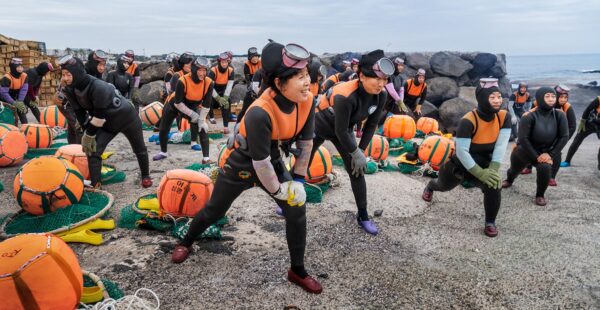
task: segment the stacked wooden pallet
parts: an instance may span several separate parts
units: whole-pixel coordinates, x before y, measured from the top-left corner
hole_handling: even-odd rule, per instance
[[[0,34],[0,75],[10,72],[9,64],[12,58],[17,57],[23,59],[23,65],[25,69],[34,68],[40,63],[45,61],[53,64],[54,67],[57,68],[55,59],[45,54],[46,50],[44,42],[16,40]],[[39,106],[53,105],[53,98],[59,83],[60,75],[59,71],[49,73],[44,77],[40,91],[39,100]]]

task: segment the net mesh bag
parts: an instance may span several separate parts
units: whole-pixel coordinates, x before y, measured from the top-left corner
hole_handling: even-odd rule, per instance
[[[71,229],[86,223],[105,214],[111,206],[113,202],[113,196],[107,192],[96,190],[85,190],[79,203],[63,208],[61,208],[51,213],[38,216],[22,211],[10,216],[2,225],[2,232],[4,236],[11,236],[26,233],[43,233],[48,232],[57,233]]]

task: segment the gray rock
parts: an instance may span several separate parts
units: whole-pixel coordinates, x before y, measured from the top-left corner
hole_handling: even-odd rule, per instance
[[[243,101],[247,91],[247,88],[245,84],[236,84],[232,89],[230,96],[231,102],[233,103]]]
[[[445,101],[452,98],[457,97],[459,93],[459,89],[457,84],[455,80],[447,77],[437,77],[426,80],[427,88],[427,100],[434,104],[434,105],[439,106]]]
[[[489,71],[489,75],[499,79],[506,76],[507,75],[506,64],[506,58],[504,54],[498,54],[497,56],[497,60],[495,64]]]
[[[433,55],[430,60],[430,64],[433,71],[442,75],[455,77],[459,77],[473,68],[473,66],[469,62],[462,59],[458,56],[454,54],[447,52],[438,52]]]
[[[481,54],[478,52],[461,52],[460,54],[459,52],[459,57],[467,61],[472,62],[474,61],[477,56],[477,55]]]
[[[417,70],[409,66],[405,66],[405,68],[401,75],[405,81],[411,78],[414,78],[416,74]]]
[[[509,79],[505,77],[499,79],[499,86],[501,93],[504,98],[509,98],[509,97],[512,92],[511,84]]]
[[[162,97],[165,90],[163,80],[159,81],[155,81],[145,84],[141,87],[139,91],[139,95],[132,98],[137,105],[144,106],[155,101],[159,101]]]
[[[489,53],[481,53],[476,56],[472,62],[473,68],[469,73],[469,75],[472,79],[479,78],[486,75],[489,75],[488,72],[490,69],[496,65],[498,58],[496,55]]]
[[[410,53],[406,55],[406,64],[411,67],[415,69],[424,68],[422,69],[429,70],[431,67],[430,62],[430,58],[431,57],[426,54],[416,52],[418,53]]]
[[[155,81],[164,79],[164,76],[168,70],[169,64],[165,62],[160,62],[158,63],[140,64],[140,81],[141,85],[143,85]]]
[[[436,119],[439,118],[438,108],[430,102],[426,100],[422,105],[421,107],[421,111],[424,116],[436,118]]]
[[[477,104],[475,93],[476,87],[468,86],[464,86],[466,87],[459,87],[459,93],[458,97],[466,100],[469,101],[474,104]]]
[[[457,97],[446,101],[440,106],[439,111],[440,119],[442,124],[448,133],[449,132],[454,133],[458,124],[459,120],[467,113],[475,108],[476,108],[476,104],[461,98]]]

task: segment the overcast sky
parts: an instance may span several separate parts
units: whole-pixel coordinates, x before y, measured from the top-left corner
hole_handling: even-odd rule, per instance
[[[359,2],[334,0],[254,1],[99,0],[95,1],[77,0],[23,0],[15,1],[3,0],[1,6],[0,33],[18,39],[44,41],[48,48],[84,47],[94,49],[98,48],[118,52],[128,49],[147,55],[189,51],[199,54],[216,54],[228,49],[242,55],[251,46],[263,47],[269,37],[283,43],[298,42],[317,54],[326,52],[363,51],[381,48],[387,51],[431,51],[446,50],[502,52],[512,55],[566,54],[573,53],[600,53],[600,1],[558,0],[453,0],[384,0]]]

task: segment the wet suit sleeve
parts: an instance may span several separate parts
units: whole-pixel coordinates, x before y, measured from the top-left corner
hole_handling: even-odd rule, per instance
[[[505,118],[502,126],[500,129],[498,137],[495,144],[492,156],[492,162],[502,163],[505,155],[508,144],[511,134],[512,129],[511,128],[512,121],[511,120],[511,115],[507,114]]]
[[[554,111],[557,115],[558,129],[558,136],[552,148],[550,155],[555,159],[568,142],[569,138],[569,131],[568,122],[565,114],[560,111]]]
[[[178,79],[175,90],[175,99],[174,103],[176,103],[176,104],[184,102],[185,96],[185,88],[184,84],[180,81]]]
[[[264,110],[257,108],[253,108],[248,111],[244,117],[245,124],[252,124],[252,129],[248,130],[246,138],[251,159],[257,176],[263,186],[269,193],[274,194],[279,190],[280,186],[277,175],[271,162],[270,149],[272,130],[272,126],[271,121],[268,115]]]
[[[528,113],[523,116],[519,124],[518,137],[519,145],[523,147],[530,161],[534,161],[538,158],[540,154],[533,146],[531,139],[531,134],[532,130],[535,125],[535,118],[533,117],[533,113]]]
[[[352,130],[348,127],[350,127],[350,121],[353,110],[353,105],[352,101],[348,98],[337,94],[334,98],[334,103],[333,105],[335,117],[335,125],[334,123],[336,137],[346,152],[351,153],[355,151],[357,147],[355,139]]]
[[[180,77],[178,73],[174,73],[170,80],[170,86],[172,91],[176,89],[179,78]]]
[[[250,73],[250,69],[248,65],[249,64],[244,64],[244,74],[245,80],[247,85],[250,85],[251,81]]]
[[[231,93],[233,87],[234,81],[234,71],[236,71],[232,68],[229,75],[227,84],[226,88],[224,92],[224,96],[229,97]]]
[[[106,111],[111,105],[115,97],[114,87],[107,83],[103,82],[96,82],[90,86],[89,95],[88,95],[93,105],[93,110],[88,112],[93,119],[94,118],[106,120]],[[90,135],[94,136],[99,128],[90,123],[86,129],[86,132]]]
[[[514,102],[516,99],[516,97],[514,93],[510,95],[509,100],[510,101]]]
[[[0,81],[0,100],[4,101],[10,104],[14,104],[14,98],[13,100],[9,93],[10,89],[10,85],[11,83],[9,78],[3,77]]]
[[[116,86],[116,81],[115,77],[116,73],[115,71],[110,71],[107,76],[106,81],[108,83]]]
[[[135,80],[132,75],[127,74],[126,76],[128,77],[129,83],[129,88],[127,94],[127,99],[131,99],[133,92],[133,90],[135,86]]]
[[[418,105],[422,105],[425,102],[427,94],[427,86],[425,86],[421,95],[419,98]]]
[[[589,116],[592,111],[597,109],[599,104],[599,99],[598,97],[594,100],[587,106],[582,115],[582,119],[587,120]]]
[[[168,71],[165,75],[164,80],[165,83],[169,83],[171,79],[173,76],[173,74],[169,72]]]
[[[214,87],[214,82],[215,81],[211,82],[207,91],[203,98],[202,107],[206,108],[210,108],[212,104],[212,94]]]
[[[574,134],[576,130],[577,125],[576,120],[576,116],[573,107],[571,107],[567,110],[566,115],[568,126],[569,138],[571,138]]]
[[[372,139],[377,127],[378,123],[381,118],[381,116],[384,112],[384,107],[387,100],[387,93],[383,92],[378,96],[378,103],[377,108],[367,119],[364,125],[363,130],[363,135],[359,143],[359,148],[363,150],[367,148]]]
[[[468,170],[472,168],[477,165],[470,153],[470,147],[472,139],[474,129],[473,125],[468,119],[464,118],[460,120],[457,130],[457,135],[455,140],[456,144],[456,154],[459,160],[464,167]]]

